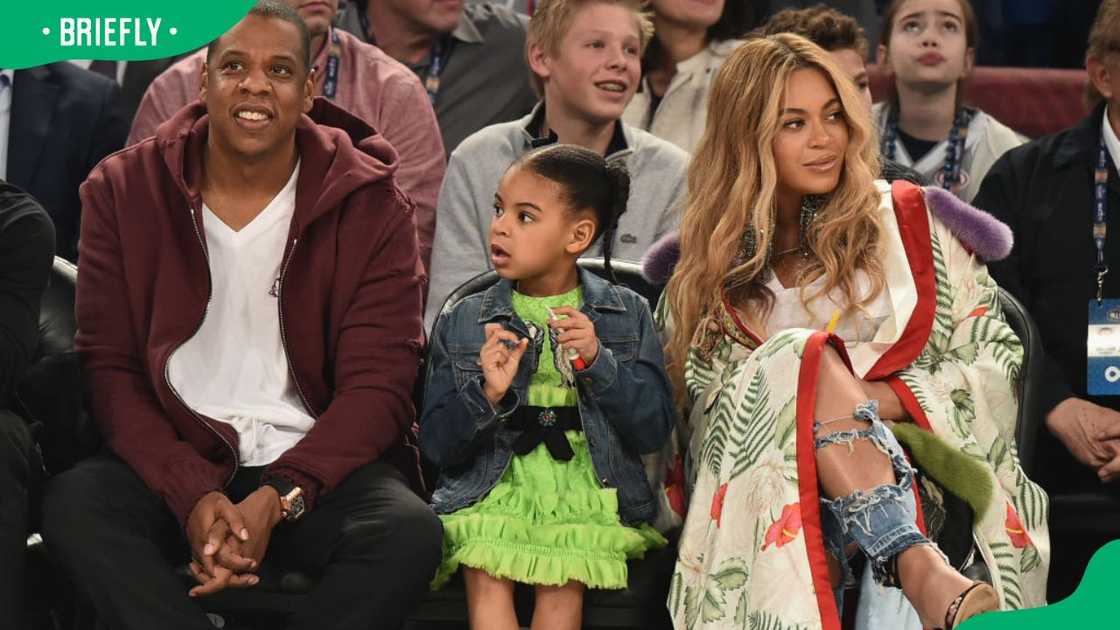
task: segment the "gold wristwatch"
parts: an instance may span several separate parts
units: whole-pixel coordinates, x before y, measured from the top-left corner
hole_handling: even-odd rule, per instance
[[[283,478],[271,478],[264,483],[274,488],[278,492],[281,505],[281,513],[282,519],[289,522],[298,520],[305,513],[305,501],[302,489],[298,486]]]

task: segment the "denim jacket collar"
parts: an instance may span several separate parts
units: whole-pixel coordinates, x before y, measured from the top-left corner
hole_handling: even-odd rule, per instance
[[[578,271],[580,284],[582,288],[584,305],[583,309],[593,320],[597,319],[599,312],[625,312],[626,308],[616,288],[611,284],[594,273],[579,266]],[[478,320],[479,325],[501,318],[513,319],[512,295],[513,289],[513,282],[507,279],[501,279],[484,293]]]

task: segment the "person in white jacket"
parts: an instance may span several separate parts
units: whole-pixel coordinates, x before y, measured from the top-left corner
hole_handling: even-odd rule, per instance
[[[639,89],[625,110],[623,119],[627,124],[647,131],[691,153],[703,134],[706,125],[708,94],[716,73],[733,50],[742,42],[741,38],[756,22],[753,4],[739,0],[714,0],[710,2],[681,2],[677,0],[653,0],[648,3],[652,11],[655,35],[642,60],[642,79]]]
[[[889,100],[874,107],[873,118],[880,135],[882,156],[910,167],[967,202],[975,196],[987,171],[1004,152],[1025,142],[1025,138],[983,111],[968,106],[963,102],[962,85],[973,68],[978,37],[977,18],[968,0],[893,0],[884,13],[877,61],[891,76],[893,81]]]

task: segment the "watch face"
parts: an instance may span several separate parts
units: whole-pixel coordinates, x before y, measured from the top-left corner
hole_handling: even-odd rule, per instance
[[[295,520],[301,517],[305,510],[305,502],[302,493],[294,498],[291,502],[289,513],[286,517],[290,520]]]

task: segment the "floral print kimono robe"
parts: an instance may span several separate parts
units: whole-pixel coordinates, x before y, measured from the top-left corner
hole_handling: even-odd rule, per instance
[[[812,429],[816,376],[824,343],[843,344],[826,333],[796,329],[779,332],[764,341],[742,322],[730,305],[723,304],[701,322],[687,361],[685,375],[692,412],[680,438],[687,443],[686,466],[691,493],[667,604],[677,629],[838,630],[841,624],[827,569]],[[1043,490],[1024,476],[1013,441],[1022,346],[1001,315],[996,286],[983,265],[927,208],[923,191],[911,184],[880,182],[884,230],[882,254],[892,313],[880,326],[873,340],[856,346],[847,358],[858,377],[889,382],[914,423],[983,465],[994,490],[988,509],[974,516],[973,536],[1006,610],[1043,605],[1049,555],[1048,500]],[[925,525],[919,508],[918,526],[925,532]]]

